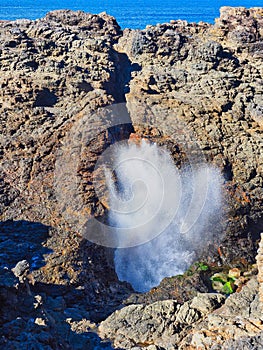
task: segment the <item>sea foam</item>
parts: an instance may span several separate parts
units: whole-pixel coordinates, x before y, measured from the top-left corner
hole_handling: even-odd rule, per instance
[[[108,187],[110,191],[110,209],[109,220],[118,238],[117,246],[126,248],[116,248],[114,260],[116,272],[120,280],[129,282],[136,291],[144,292],[159,284],[163,278],[183,273],[195,259],[200,248],[206,243],[214,238],[214,226],[222,216],[222,179],[219,171],[214,167],[206,164],[190,165],[184,168],[178,169],[168,151],[143,140],[140,145],[132,144],[120,145],[115,153],[115,181],[110,173],[106,175]]]

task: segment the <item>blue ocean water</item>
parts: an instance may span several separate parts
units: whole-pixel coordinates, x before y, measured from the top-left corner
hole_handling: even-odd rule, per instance
[[[209,23],[213,23],[215,18],[219,16],[219,7],[224,6],[263,7],[263,0],[167,0],[163,1],[157,0],[127,0],[123,1],[119,0],[29,0],[0,0],[0,20],[12,20],[20,18],[36,19],[44,16],[49,11],[57,9],[64,9],[81,10],[92,13],[99,13],[105,11],[109,14],[115,17],[122,28],[144,28],[148,24],[154,24],[168,22],[173,19],[179,19],[186,20],[190,22],[195,22],[204,21]]]

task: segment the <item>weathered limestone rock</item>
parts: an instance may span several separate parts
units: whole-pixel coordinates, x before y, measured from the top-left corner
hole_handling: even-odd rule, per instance
[[[161,349],[207,349],[216,348],[230,349],[232,346],[240,344],[248,345],[259,344],[262,338],[263,326],[262,312],[259,307],[258,290],[258,283],[254,277],[242,289],[240,293],[236,293],[227,298],[220,294],[201,293],[192,300],[181,305],[172,300],[161,301],[148,305],[130,305],[114,313],[99,325],[99,335],[103,338],[111,339],[115,347],[120,347],[126,349],[131,349],[151,344]]]
[[[68,11],[56,11],[37,21],[1,22],[0,29],[1,43],[1,123],[0,127],[1,191],[0,215],[3,221],[9,219],[37,221],[56,227],[60,226],[79,232],[87,218],[93,215],[103,216],[107,210],[106,202],[96,196],[92,175],[98,156],[121,132],[105,130],[113,124],[109,117],[97,118],[94,111],[113,102],[123,102],[127,99],[131,120],[138,136],[146,136],[164,144],[178,133],[176,126],[179,120],[195,138],[205,158],[218,166],[224,174],[226,181],[225,188],[231,209],[228,213],[226,236],[222,249],[221,259],[228,263],[242,257],[253,263],[257,247],[255,243],[259,234],[258,226],[262,225],[260,199],[262,195],[262,61],[262,9],[223,8],[221,16],[214,25],[189,23],[182,21],[148,27],[144,30],[126,30],[122,32],[114,19],[106,14],[95,15]],[[77,188],[71,191],[64,175],[66,171],[58,161],[59,156],[61,161],[75,177]],[[251,40],[236,32],[239,25],[238,33],[246,33],[251,27]],[[55,190],[58,178],[60,182],[59,192]],[[218,255],[215,247],[212,256]],[[222,230],[219,224],[214,230]],[[185,153],[182,145],[180,154]],[[83,131],[83,117],[86,123]]]
[[[214,26],[203,23],[198,24],[190,24],[183,21],[175,21],[157,26],[148,26],[145,30],[139,31],[126,30],[117,45],[118,50],[127,53],[131,62],[141,68],[133,72],[129,92],[126,97],[134,128],[138,134],[158,139],[155,135],[161,135],[165,139],[175,139],[180,132],[177,125],[183,122],[187,130],[197,141],[205,157],[221,169],[226,179],[226,191],[231,208],[227,226],[228,233],[222,247],[222,258],[228,261],[237,258],[249,247],[253,249],[253,256],[255,257],[257,247],[252,243],[250,237],[259,238],[259,233],[262,226],[262,166],[263,162],[262,121],[263,102],[262,98],[263,58],[262,8],[249,9],[241,8],[222,8],[220,17]],[[180,150],[184,152],[184,146],[178,143]],[[246,235],[240,234],[246,226]]]
[[[37,21],[1,21],[0,26],[0,72],[0,213],[1,221],[0,250],[0,296],[1,304],[0,317],[1,329],[0,348],[5,349],[17,349],[35,347],[48,349],[63,348],[79,349],[96,347],[101,341],[95,334],[87,335],[87,329],[82,328],[82,334],[77,334],[65,320],[71,318],[73,323],[79,321],[79,317],[99,321],[115,310],[123,298],[127,297],[131,289],[128,285],[123,288],[118,280],[112,265],[112,252],[87,242],[69,226],[62,214],[62,202],[56,194],[54,183],[56,163],[59,151],[68,141],[71,129],[85,116],[88,138],[96,137],[92,145],[85,146],[85,140],[75,148],[69,150],[70,157],[83,176],[91,176],[90,168],[95,164],[97,156],[106,145],[110,137],[108,132],[99,133],[113,122],[106,118],[96,118],[93,112],[98,108],[123,99],[123,87],[120,58],[113,45],[121,34],[120,27],[113,18],[105,14],[95,15],[69,11],[56,11]],[[102,210],[86,177],[79,192],[85,194],[87,207],[98,213]],[[27,260],[31,267],[25,285],[19,282],[11,271],[19,261]],[[42,303],[37,303],[35,297],[41,295]],[[66,202],[72,202],[72,198],[66,194]],[[105,343],[105,349],[111,347]],[[41,322],[48,326],[43,327]]]
[[[108,338],[112,340],[115,346],[127,349],[131,348],[135,345],[140,346],[150,344],[167,348],[179,343],[181,337],[184,329],[196,322],[203,316],[221,305],[225,299],[224,295],[214,294],[200,294],[190,302],[187,302],[182,305],[173,300],[160,301],[146,306],[140,305],[130,305],[114,313],[99,325],[99,335],[103,338]]]
[[[209,246],[205,253],[205,258],[215,265],[228,263],[230,268],[248,266],[255,261],[257,242],[262,231],[263,163],[263,16],[262,9],[222,8],[215,25],[177,21],[156,26],[149,26],[144,30],[126,30],[122,32],[115,19],[105,14],[95,15],[69,11],[54,11],[38,21],[25,20],[0,22],[0,209],[1,226],[0,297],[1,349],[15,348],[78,349],[102,347],[110,349],[110,344],[101,344],[94,332],[94,322],[99,322],[119,307],[132,291],[129,285],[119,282],[113,268],[112,251],[83,240],[79,228],[90,215],[101,217],[107,212],[107,203],[96,195],[92,175],[99,154],[115,141],[127,137],[133,131],[137,139],[143,136],[171,148],[175,160],[182,163],[186,154],[184,146],[173,141],[178,133],[178,124],[185,125],[188,134],[193,135],[206,159],[220,168],[224,175],[226,195],[229,205],[227,219],[212,229],[216,232],[224,227],[226,236],[220,246]],[[146,295],[134,296],[140,304],[127,306],[108,317],[99,327],[100,336],[112,339],[116,346],[136,350],[143,347],[149,350],[173,349],[258,347],[262,340],[262,310],[259,306],[259,299],[263,303],[262,239],[257,258],[259,271],[258,284],[253,277],[241,290],[228,298],[223,306],[224,297],[219,294],[195,294],[209,289],[201,275],[188,280],[177,289],[176,279],[165,279],[160,286]],[[130,115],[125,121],[133,124],[128,128],[109,129],[114,123],[108,114],[96,115],[98,108],[126,100]],[[76,178],[77,190],[72,193],[62,161]],[[12,272],[12,267],[22,279],[26,278],[26,283],[20,283]],[[16,265],[25,259],[31,267],[28,275],[27,264]],[[182,300],[170,300],[180,293]],[[61,186],[57,192],[58,178]],[[80,197],[83,205],[78,206]]]
[[[241,292],[233,294],[227,298],[223,306],[210,313],[200,322],[194,325],[193,328],[180,344],[180,349],[189,349],[194,348],[210,349],[213,347],[217,348],[230,349],[233,344],[250,344],[257,343],[257,339],[260,339],[263,328],[262,312],[259,306],[258,285],[256,278],[252,278],[242,289]]]
[[[49,14],[44,18],[36,21],[1,22],[0,28],[1,44],[1,76],[0,80],[1,92],[0,101],[1,105],[0,138],[1,156],[1,200],[0,215],[3,220],[20,218],[58,226],[61,208],[57,207],[54,189],[54,175],[56,158],[63,139],[75,123],[84,115],[88,115],[98,108],[123,98],[122,88],[119,75],[119,55],[112,47],[122,33],[114,18],[104,14],[97,16],[81,12],[63,11],[56,11]],[[90,115],[93,125],[88,133],[98,136],[101,124],[110,126],[110,121],[98,120],[94,132],[96,122]],[[104,146],[104,141],[98,139],[97,149]],[[86,188],[82,189],[92,196]],[[70,156],[74,157],[73,150]]]
[[[26,260],[22,260],[21,262],[20,260],[12,270],[15,276],[21,278],[19,277],[23,277],[24,274],[29,271],[30,266],[28,262]]]
[[[263,233],[261,233],[261,240],[260,240],[258,252],[257,257],[258,274],[259,290],[259,297],[261,308],[262,313],[263,311]]]

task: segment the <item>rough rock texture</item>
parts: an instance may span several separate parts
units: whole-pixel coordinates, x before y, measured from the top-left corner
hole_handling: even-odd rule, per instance
[[[230,296],[222,307],[218,308],[225,299],[220,295],[196,293],[211,291],[210,275],[202,272],[188,276],[163,280],[160,286],[144,295],[134,295],[129,285],[118,281],[113,264],[113,251],[83,240],[83,225],[89,238],[97,235],[96,227],[86,225],[87,219],[94,216],[104,219],[109,206],[103,194],[104,184],[99,183],[99,193],[94,190],[93,175],[97,158],[113,142],[127,138],[133,133],[136,139],[146,137],[170,149],[179,167],[187,159],[188,141],[194,139],[205,158],[220,168],[225,178],[225,193],[228,205],[227,212],[223,222],[211,228],[215,234],[223,230],[224,238],[218,242],[210,242],[201,256],[213,270],[225,264],[228,268],[237,267],[249,272],[250,264],[254,262],[262,229],[263,111],[263,9],[222,8],[220,17],[214,25],[179,21],[148,27],[143,31],[125,29],[122,33],[115,19],[105,14],[95,15],[69,11],[54,11],[38,21],[0,21],[0,220],[0,302],[1,348],[80,349],[110,348],[110,344],[102,343],[95,333],[96,324],[126,303],[131,304],[113,314],[100,325],[100,336],[111,338],[115,344],[135,349],[146,347],[150,350],[176,348],[187,349],[256,348],[262,341],[262,317],[259,310],[258,285],[254,277],[239,292]],[[125,103],[117,116],[98,108],[127,100],[128,115]],[[259,271],[260,295],[262,300],[262,240],[257,259]],[[127,125],[116,126],[120,120]]]
[[[254,277],[247,285],[242,288],[241,292],[230,295],[222,307],[208,315],[200,323],[196,324],[193,328],[181,343],[180,345],[180,349],[188,349],[195,348],[210,349],[214,346],[215,349],[219,348],[230,349],[234,344],[243,343],[251,344],[256,343],[256,337],[260,340],[261,335],[258,336],[263,329],[262,316],[262,312],[259,304],[258,291],[258,283]]]
[[[187,128],[187,133],[195,137],[206,159],[221,168],[227,181],[225,190],[229,193],[230,219],[227,223],[228,232],[232,232],[233,239],[228,236],[222,247],[223,258],[230,259],[240,256],[240,251],[247,251],[247,247],[253,245],[252,240],[259,239],[259,233],[262,226],[262,178],[263,150],[262,134],[263,102],[262,98],[263,37],[262,30],[263,24],[262,9],[222,8],[220,17],[213,26],[204,23],[198,24],[191,24],[181,21],[155,26],[149,26],[143,31],[126,30],[118,43],[118,49],[128,54],[130,60],[139,66],[140,70],[132,73],[132,79],[130,83],[130,91],[126,96],[134,128],[139,134],[147,136],[160,134],[164,137],[177,140],[182,152],[186,147],[176,135]],[[256,249],[251,247],[255,257]],[[152,116],[160,114],[158,118]],[[183,125],[178,128],[179,122]],[[231,249],[227,249],[228,243]]]
[[[263,233],[261,233],[261,240],[259,244],[259,247],[257,257],[258,275],[258,281],[260,285],[259,290],[259,297],[261,305],[261,309],[263,313]]]
[[[110,131],[104,131],[113,121],[108,117],[95,119],[92,113],[97,108],[123,99],[122,74],[119,62],[123,59],[112,47],[122,32],[114,19],[106,14],[95,15],[66,11],[56,11],[37,21],[0,22],[1,45],[0,139],[1,174],[0,179],[0,214],[2,221],[0,227],[1,270],[0,274],[1,314],[1,325],[5,325],[1,334],[1,348],[28,348],[33,344],[42,348],[94,349],[99,340],[94,334],[89,335],[83,325],[80,336],[75,323],[84,318],[97,322],[112,312],[131,291],[130,287],[118,281],[112,262],[112,251],[88,242],[77,232],[67,227],[73,222],[63,217],[65,203],[74,201],[64,182],[57,191],[54,182],[59,150],[70,141],[70,130],[87,115],[81,142],[68,148],[68,154],[62,156],[69,162],[64,165],[68,168],[73,161],[84,179],[80,193],[84,193],[90,211],[98,213],[102,210],[89,183],[92,168],[99,154],[112,139]],[[16,279],[11,270],[17,265],[16,271],[25,259],[30,265],[29,274],[21,276],[21,280]],[[34,299],[41,295],[41,307],[34,309]],[[72,326],[66,320],[71,319]]]
[[[252,345],[261,344],[263,327],[262,318],[262,313],[259,307],[258,292],[258,283],[254,277],[239,293],[232,294],[225,302],[225,297],[219,294],[204,293],[198,295],[191,300],[183,304],[179,304],[174,300],[169,300],[157,302],[146,306],[140,305],[130,305],[114,313],[99,325],[99,335],[103,338],[111,339],[116,347],[119,346],[126,349],[136,349],[136,346],[141,346],[154,345],[159,349],[222,349],[220,348],[229,349],[236,344],[245,344]]]
[[[120,57],[113,47],[121,33],[119,26],[113,18],[104,14],[97,16],[80,12],[58,11],[49,14],[44,18],[35,22],[31,21],[1,22],[1,29],[1,130],[1,205],[0,212],[3,219],[25,219],[29,221],[40,221],[57,227],[60,220],[61,208],[57,206],[54,190],[54,178],[55,164],[58,150],[65,141],[65,136],[83,115],[89,115],[87,122],[90,126],[88,131],[90,138],[98,136],[96,148],[87,150],[83,144],[80,152],[89,156],[89,162],[86,166],[92,166],[92,158],[103,149],[105,141],[99,138],[100,127],[106,125],[110,126],[110,120],[94,120],[91,112],[100,107],[123,99],[120,66],[119,68]],[[99,204],[94,202],[94,195],[90,193],[87,182],[82,190],[86,192],[87,199],[92,196],[92,204],[99,212]],[[81,175],[85,176],[84,165],[78,164]],[[76,156],[76,150],[70,150],[70,157]]]
[[[197,321],[204,315],[221,305],[226,297],[219,294],[202,294],[181,305],[174,300],[160,301],[146,306],[140,305],[130,305],[116,312],[100,324],[99,329],[99,335],[103,338],[109,338],[113,340],[115,346],[130,348],[134,346],[152,345],[162,346],[168,349],[174,345],[179,343],[185,328]]]
[[[110,263],[110,259],[100,248],[86,242],[74,234],[60,230],[56,230],[38,223],[12,220],[0,223],[0,248],[1,254],[0,277],[0,320],[1,328],[0,349],[24,349],[38,346],[41,349],[93,349],[100,344],[100,339],[91,330],[96,326],[94,322],[98,322],[106,317],[117,308],[124,298],[128,296],[131,290],[129,286],[119,282]],[[107,349],[111,348],[110,344],[106,343],[100,347]]]

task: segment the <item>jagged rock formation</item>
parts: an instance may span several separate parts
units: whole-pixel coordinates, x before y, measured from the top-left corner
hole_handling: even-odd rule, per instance
[[[198,24],[189,24],[182,21],[156,26],[148,26],[144,31],[134,31],[126,30],[118,43],[118,49],[127,53],[131,61],[141,67],[140,72],[134,72],[130,85],[130,91],[126,96],[133,124],[137,132],[147,136],[151,128],[167,137],[172,137],[176,139],[177,123],[184,123],[184,127],[196,138],[206,158],[221,168],[227,180],[231,210],[235,208],[236,213],[228,223],[228,228],[235,236],[235,250],[223,252],[229,257],[239,256],[241,250],[246,250],[249,243],[238,231],[243,231],[243,227],[250,227],[246,232],[246,236],[259,236],[258,227],[262,226],[261,212],[262,184],[262,62],[263,56],[262,47],[263,43],[262,30],[262,9],[236,9],[222,8],[220,17],[214,26],[204,23]],[[229,241],[233,249],[233,243],[229,236],[224,244],[224,250]],[[151,117],[153,113],[162,115],[156,120]],[[147,132],[143,131],[147,125]],[[256,225],[256,232],[252,229]]]
[[[90,114],[99,107],[122,100],[122,83],[120,77],[120,57],[112,47],[122,33],[114,18],[103,14],[99,16],[86,14],[79,12],[57,11],[36,22],[31,21],[1,22],[1,156],[2,164],[1,189],[1,218],[36,220],[56,226],[59,220],[59,214],[53,192],[53,179],[56,153],[65,135],[82,116]],[[94,120],[91,130],[96,127],[95,137],[103,121],[107,126],[107,120],[99,121],[95,126]],[[97,146],[99,153],[99,139]]]
[[[0,22],[1,44],[1,115],[0,120],[1,176],[0,212],[2,222],[0,243],[1,255],[1,325],[5,324],[1,337],[1,348],[26,348],[32,344],[48,348],[93,348],[100,341],[93,335],[86,335],[88,328],[83,324],[84,335],[79,335],[74,324],[82,319],[98,321],[114,310],[131,291],[130,287],[118,281],[112,263],[112,252],[84,240],[77,232],[64,227],[69,224],[63,217],[63,212],[54,187],[54,175],[58,150],[67,142],[69,131],[85,115],[91,115],[88,121],[91,144],[79,143],[78,148],[69,148],[69,158],[76,164],[85,180],[81,193],[85,193],[86,204],[96,213],[101,211],[101,205],[95,199],[94,192],[89,184],[90,171],[102,149],[111,141],[110,131],[103,132],[113,122],[109,119],[94,119],[92,114],[97,108],[123,99],[123,85],[119,54],[113,49],[113,45],[121,34],[120,28],[113,18],[104,14],[100,16],[68,11],[57,11],[38,21]],[[20,261],[27,259],[30,269],[26,284],[19,283],[10,270]],[[33,305],[40,294],[42,301],[38,308]],[[87,164],[81,164],[80,153]],[[73,199],[67,194],[67,203]],[[65,183],[62,190],[68,191]],[[38,319],[37,323],[32,323],[32,319]],[[68,323],[67,319],[72,321],[72,325]]]
[[[21,348],[34,344],[45,349],[72,349],[93,348],[101,342],[89,331],[97,326],[92,322],[99,322],[122,305],[123,300],[133,304],[111,315],[100,327],[102,337],[109,337],[118,345],[128,348],[166,348],[165,334],[174,338],[170,348],[193,349],[198,348],[237,348],[262,342],[262,320],[258,310],[258,285],[254,278],[238,293],[228,298],[224,305],[218,308],[225,298],[219,295],[220,301],[204,312],[193,306],[195,291],[209,292],[209,286],[201,274],[180,284],[178,280],[164,280],[159,289],[144,295],[130,295],[132,287],[117,280],[112,261],[112,251],[83,240],[81,229],[90,216],[102,217],[107,211],[107,203],[104,197],[99,197],[94,188],[92,174],[99,155],[114,141],[126,138],[133,132],[137,138],[144,136],[170,148],[175,158],[179,163],[187,152],[186,145],[175,137],[183,126],[189,135],[193,135],[206,159],[220,167],[225,177],[225,190],[230,209],[225,223],[214,228],[215,232],[224,228],[225,236],[217,253],[216,246],[210,247],[209,256],[203,255],[204,259],[214,264],[231,264],[249,270],[255,258],[262,227],[263,105],[263,9],[222,8],[220,17],[214,25],[177,21],[147,28],[141,31],[127,29],[122,32],[115,19],[105,14],[95,15],[69,11],[56,11],[37,21],[0,21],[0,87],[0,172],[1,264],[0,285],[2,338],[1,349]],[[128,113],[125,104],[116,120],[104,111],[100,116],[96,111],[101,107],[127,100]],[[262,242],[258,254],[260,292],[262,297]],[[141,319],[141,312],[148,315],[141,325],[146,330],[140,333],[133,322]],[[178,318],[179,313],[191,311],[193,318],[190,322]],[[119,315],[135,330],[132,337]],[[156,328],[150,324],[151,313],[156,313]],[[157,315],[168,304],[168,315]],[[213,295],[205,294],[196,298],[214,299]],[[126,312],[132,309],[136,314],[133,320]],[[113,333],[113,324],[119,332],[117,338]],[[119,119],[125,125],[115,127]],[[17,273],[18,278],[11,272],[13,267]],[[182,300],[174,302],[180,294]]]
[[[263,234],[261,234],[261,240],[260,240],[258,252],[257,257],[258,275],[259,289],[259,297],[261,305],[261,309],[263,312]]]
[[[108,338],[113,339],[116,347],[132,348],[136,345],[146,346],[149,345],[155,345],[167,348],[172,348],[173,344],[178,344],[180,340],[180,333],[183,332],[184,328],[188,327],[208,313],[219,307],[224,301],[224,296],[217,294],[201,294],[192,300],[181,305],[173,300],[160,301],[149,305],[130,305],[116,312],[100,324],[99,333],[103,338]]]
[[[201,294],[186,303],[179,305],[173,300],[160,301],[146,306],[140,305],[130,305],[114,313],[101,323],[99,330],[100,336],[107,339],[112,339],[116,347],[120,347],[126,349],[138,349],[142,347],[157,349],[230,349],[236,344],[245,342],[260,346],[262,343],[263,329],[262,318],[262,313],[259,307],[258,293],[258,285],[255,277],[243,288],[241,292],[230,296],[227,300],[220,294]]]

